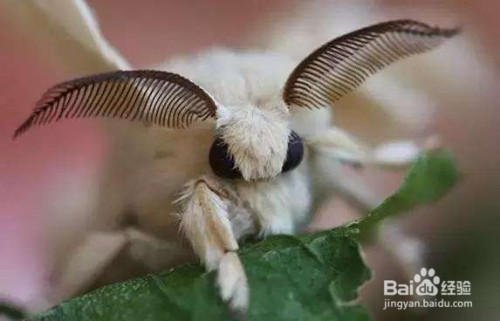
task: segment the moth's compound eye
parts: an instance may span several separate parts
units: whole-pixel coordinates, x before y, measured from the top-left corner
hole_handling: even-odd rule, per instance
[[[241,173],[235,164],[234,160],[232,156],[228,150],[228,145],[219,137],[217,137],[211,147],[209,154],[209,163],[214,173],[218,176],[223,178],[234,179],[242,178]]]
[[[302,141],[300,137],[296,132],[292,131],[289,137],[287,153],[286,159],[284,163],[282,168],[282,172],[286,172],[291,170],[297,167],[301,162],[303,158],[303,154],[304,150]]]

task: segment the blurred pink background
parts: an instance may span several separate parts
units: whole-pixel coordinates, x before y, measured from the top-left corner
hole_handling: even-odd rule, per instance
[[[42,92],[53,84],[78,75],[69,74],[58,62],[57,51],[41,47],[26,39],[24,34],[12,28],[8,18],[0,11],[0,151],[0,296],[28,302],[42,289],[44,274],[50,264],[49,255],[54,249],[49,232],[64,228],[47,210],[56,202],[60,202],[58,191],[67,189],[70,196],[96,175],[106,150],[106,140],[92,122],[71,122],[38,131],[15,142],[10,139],[14,129],[23,121]],[[284,16],[295,5],[296,1],[242,1],[220,0],[216,1],[102,0],[91,0],[90,4],[95,9],[105,35],[135,67],[143,67],[160,62],[168,57],[195,52],[203,48],[218,45],[241,48],[247,48],[248,40],[259,36],[257,32],[262,25],[268,23],[273,12]],[[443,106],[437,113],[436,128],[456,154],[464,179],[458,188],[432,210],[426,209],[408,219],[406,223],[414,233],[422,236],[433,244],[433,255],[446,256],[447,245],[467,239],[473,242],[478,232],[469,228],[482,216],[497,216],[499,183],[498,176],[500,158],[498,145],[500,114],[497,109],[500,96],[500,87],[498,81],[466,102],[457,102],[456,106]],[[498,79],[498,63],[500,59],[499,18],[500,3],[492,0],[466,1],[409,1],[387,1],[376,2],[402,17],[431,17],[434,22],[460,20],[462,24],[473,31],[482,47],[482,53],[492,62],[488,66]],[[481,233],[495,234],[495,224],[481,225]],[[397,186],[400,176],[390,176],[387,192]],[[387,263],[378,261],[375,255],[369,258],[375,266],[382,270]],[[322,219],[322,224],[331,224],[334,218]],[[384,176],[375,172],[373,181]]]

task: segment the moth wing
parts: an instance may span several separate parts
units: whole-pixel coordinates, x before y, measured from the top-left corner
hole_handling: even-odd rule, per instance
[[[91,9],[84,0],[54,0],[46,1],[28,0],[24,1],[10,0],[0,2],[8,19],[18,28],[25,32],[25,36],[35,42],[39,47],[48,48],[54,48],[67,70],[76,74],[94,73],[119,69],[130,69],[130,65],[112,45],[105,39],[100,30],[99,25]]]

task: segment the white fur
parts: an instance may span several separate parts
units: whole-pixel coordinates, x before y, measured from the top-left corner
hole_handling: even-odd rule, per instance
[[[220,185],[214,186],[218,182],[212,181],[209,183],[207,178],[189,182],[186,188],[178,201],[183,203],[183,209],[180,215],[181,222],[180,227],[190,241],[195,252],[205,264],[209,270],[213,270],[217,268],[223,255],[229,251],[236,251],[238,248],[237,240],[233,233],[228,213],[229,205],[229,200],[223,198],[215,192],[211,188],[221,189]]]
[[[249,292],[246,275],[241,262],[238,256],[235,252],[228,252],[222,258],[218,269],[217,282],[220,288],[222,300],[229,301],[232,309],[238,311],[244,311],[248,308],[249,298]]]
[[[260,228],[259,234],[263,236],[273,234],[292,234],[302,225],[306,222],[310,214],[311,198],[311,183],[309,179],[307,162],[303,163],[295,170],[281,175],[270,181],[252,182],[240,182],[235,185],[237,191],[243,201],[257,218]]]
[[[110,177],[111,182],[120,182],[121,189],[127,186],[127,192],[123,193],[122,204],[137,215],[141,229],[154,234],[170,244],[183,244],[175,230],[177,226],[172,214],[179,209],[173,204],[182,185],[192,179],[185,189],[179,203],[181,207],[180,220],[183,234],[190,242],[193,249],[209,269],[217,269],[226,252],[238,249],[236,240],[243,235],[251,233],[262,235],[281,233],[293,233],[306,222],[311,211],[312,202],[308,155],[306,150],[303,163],[296,169],[288,173],[280,174],[286,155],[288,138],[291,129],[296,129],[299,134],[306,136],[328,125],[328,113],[322,110],[308,112],[308,120],[318,119],[322,125],[310,127],[303,125],[300,117],[291,117],[281,98],[281,89],[289,73],[295,64],[286,57],[270,53],[237,53],[221,50],[214,50],[198,56],[176,60],[163,68],[178,72],[198,84],[214,97],[220,106],[215,124],[210,122],[193,129],[178,131],[165,130],[154,127],[145,128],[140,126],[114,131],[117,146],[115,162],[124,164],[124,157],[130,160],[124,169]],[[221,135],[227,143],[246,181],[232,181],[224,182],[217,178],[205,176],[198,180],[201,174],[210,173],[207,160],[209,148],[216,134]],[[236,277],[222,274],[218,285],[226,291],[222,295],[235,294],[235,298],[227,298],[235,307],[243,308],[246,288],[239,288],[236,292],[229,290],[234,282],[223,279]],[[235,195],[226,200],[213,192],[213,188],[224,190],[228,195],[232,189]],[[218,240],[221,233],[228,236],[222,245]],[[207,220],[218,221],[215,231]],[[109,199],[103,199],[104,204],[109,203]],[[145,259],[155,255],[143,255]]]
[[[208,270],[218,270],[217,282],[220,289],[222,298],[230,303],[230,306],[241,311],[246,311],[248,304],[248,287],[245,273],[239,258],[235,252],[238,248],[237,239],[245,234],[236,234],[235,231],[246,233],[253,233],[256,229],[239,229],[243,225],[250,225],[253,221],[244,208],[237,209],[240,203],[236,194],[232,192],[231,188],[208,176],[205,176],[197,180],[188,183],[179,201],[184,205],[180,215],[181,227],[196,253],[205,265]],[[230,216],[229,211],[239,214],[236,216]],[[247,222],[241,222],[243,218]],[[231,222],[231,218],[236,219]]]
[[[285,107],[281,105],[276,105],[283,108],[277,112],[272,109],[268,110],[250,105],[243,105],[235,106],[230,110],[225,110],[223,117],[219,116],[217,122],[217,126],[219,134],[228,145],[229,152],[233,155],[235,163],[240,170],[244,179],[249,180],[267,179],[277,176],[280,172],[286,157],[288,142],[288,138],[290,131],[286,118],[287,115]]]

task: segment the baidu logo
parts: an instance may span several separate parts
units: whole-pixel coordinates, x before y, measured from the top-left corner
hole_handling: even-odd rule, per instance
[[[413,279],[406,284],[404,283],[398,283],[393,280],[384,280],[384,296],[394,296],[399,295],[403,296],[414,295],[425,297],[426,296],[436,296],[439,294],[443,296],[466,296],[471,295],[471,282],[466,280],[461,281],[449,280],[441,280],[439,276],[436,275],[436,271],[432,268],[421,268],[420,272],[414,275]]]
[[[420,296],[435,296],[438,294],[439,290],[438,286],[440,282],[440,278],[435,275],[435,270],[431,268],[428,271],[426,268],[422,268],[419,274],[416,274],[413,279],[416,285],[416,294]]]
[[[429,296],[435,296],[439,293],[439,289],[440,279],[433,268],[428,269],[426,268],[422,268],[419,273],[415,274],[412,280],[410,280],[408,284],[399,284],[393,280],[384,280],[384,295],[388,296],[401,295],[408,295]]]
[[[443,280],[438,276],[433,268],[421,268],[419,272],[407,283],[399,283],[394,280],[384,280],[384,295],[396,298],[385,298],[383,310],[394,308],[401,310],[405,310],[408,308],[451,308],[472,307],[472,300],[457,300],[459,296],[471,296],[471,282],[466,280],[456,281],[458,280]],[[406,296],[406,298],[400,298],[395,296]]]

